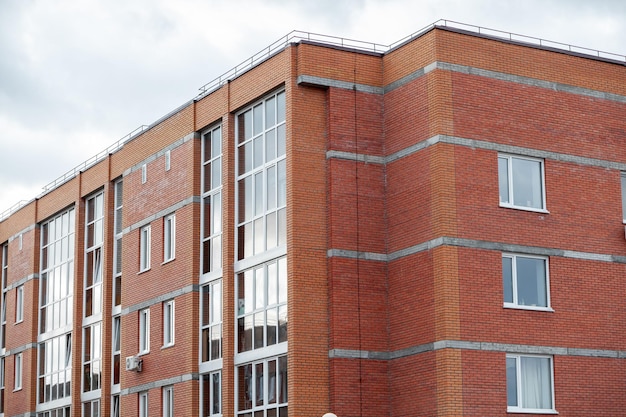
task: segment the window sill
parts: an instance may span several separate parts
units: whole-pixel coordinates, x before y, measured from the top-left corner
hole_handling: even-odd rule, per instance
[[[21,387],[17,388],[16,388],[11,392],[15,392],[13,393],[17,392],[22,391],[23,388]]]
[[[164,345],[161,347],[161,350],[163,350],[174,347],[175,345],[173,342],[172,344]]]
[[[145,356],[146,355],[150,353],[149,349],[148,351],[139,352],[137,355],[137,357]]]
[[[541,213],[546,214],[550,214],[549,210],[544,209],[540,209],[529,207],[522,206],[518,206],[501,203],[498,205],[502,208],[512,209],[531,212]]]
[[[530,306],[512,304],[504,303],[502,307],[506,309],[527,310],[532,311],[551,312],[555,312],[555,310],[550,307]]]
[[[17,325],[23,323],[23,319],[20,320],[15,322],[14,325]]]
[[[138,275],[145,273],[151,270],[151,268],[147,268],[147,269],[140,270],[137,274]]]
[[[173,262],[175,259],[175,257],[172,258],[164,261],[163,262],[161,265],[163,265]]]
[[[552,409],[528,409],[512,408],[508,408],[507,411],[508,414],[536,414],[555,415],[559,414],[556,410]]]

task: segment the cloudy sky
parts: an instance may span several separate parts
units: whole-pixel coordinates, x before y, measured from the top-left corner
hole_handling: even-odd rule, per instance
[[[199,88],[293,30],[298,30],[389,45],[440,19],[446,19],[619,54],[626,55],[626,0],[262,0],[0,0],[0,214],[22,200],[30,200],[40,194],[44,186],[106,148],[139,126],[148,125],[197,95]]]

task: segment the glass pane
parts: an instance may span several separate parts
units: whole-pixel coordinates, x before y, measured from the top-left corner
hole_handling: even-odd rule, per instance
[[[508,163],[508,158],[498,158],[498,166],[499,188],[500,203],[510,203],[509,194]]]
[[[255,194],[254,199],[254,212],[255,216],[263,213],[263,203],[264,199],[263,186],[263,172],[261,172],[254,175],[254,190]]]
[[[203,273],[207,273],[211,271],[210,264],[211,258],[210,247],[211,239],[204,241],[202,245],[203,260],[202,271]]]
[[[278,290],[279,296],[279,303],[287,303],[287,259],[282,257],[278,262],[278,280],[279,286]]]
[[[280,123],[280,122],[285,121],[286,116],[285,115],[285,94],[286,93],[282,92],[277,95],[277,122]]]
[[[264,272],[264,268],[259,268],[255,270],[255,309],[260,309],[264,308],[265,304],[265,287]]]
[[[504,298],[504,302],[511,303],[514,301],[513,296],[512,267],[512,259],[507,257],[502,257],[502,270],[503,282]]]
[[[211,360],[219,359],[221,356],[221,325],[216,325],[211,328]]]
[[[286,154],[286,137],[285,126],[284,124],[277,127],[277,157],[279,157]]]
[[[273,212],[268,214],[266,218],[266,230],[267,248],[268,250],[277,246],[277,229],[276,231],[277,223],[277,213]]]
[[[277,263],[272,263],[267,266],[267,286],[268,290],[267,299],[267,305],[269,306],[277,304],[278,294],[278,288],[277,267]]]
[[[253,212],[252,189],[252,178],[253,177],[249,176],[239,181],[239,190],[238,194],[239,204],[239,222],[241,223],[252,218]]]
[[[238,379],[238,397],[239,397],[237,402],[238,406],[238,411],[248,410],[252,408],[252,385],[253,381],[252,376],[252,367],[251,363],[246,365],[237,367]]]
[[[278,244],[279,246],[287,244],[287,228],[286,213],[286,209],[284,208],[278,211]]]
[[[521,385],[522,389],[522,408],[545,409],[552,409],[552,404],[551,396],[552,390],[551,383],[550,358],[530,357],[521,357],[520,360]]]
[[[254,130],[254,134],[255,136],[259,134],[263,131],[263,107],[261,103],[253,108],[254,117],[253,126]]]
[[[217,159],[211,163],[211,189],[218,187],[221,185],[221,158],[220,158],[218,159]]]
[[[266,162],[271,161],[276,158],[276,129],[271,129],[266,133],[265,137],[265,141],[266,153],[265,160]]]
[[[282,160],[277,163],[278,175],[277,183],[278,183],[277,191],[278,193],[278,206],[280,207],[286,205],[286,164],[285,160]]]
[[[255,399],[255,406],[263,406],[264,402],[264,363],[260,363],[255,365],[255,394],[256,392]]]
[[[202,344],[202,362],[205,362],[210,360],[211,354],[210,356],[211,338],[211,328],[207,328],[202,330],[201,342]]]
[[[541,168],[540,162],[523,159],[511,158],[512,168],[514,205],[519,206],[535,208],[539,209],[543,208],[542,199]]]
[[[507,389],[507,406],[518,406],[517,393],[517,381],[516,362],[516,358],[506,358],[506,367]]]
[[[211,229],[213,209],[212,206],[212,196],[208,196],[203,199],[204,203],[204,215],[203,222],[204,220],[203,231],[203,237],[207,237],[211,235]]]
[[[287,387],[288,383],[287,376],[287,356],[283,356],[278,358],[278,379],[277,383],[278,391],[278,399],[279,403],[288,403],[288,392]],[[281,416],[283,409],[284,409],[286,413],[287,408],[281,408]]]
[[[277,309],[268,309],[267,312],[267,345],[273,345],[277,343],[278,333],[278,326]]]
[[[265,313],[261,312],[254,315],[254,338],[253,349],[257,349],[264,346],[264,333]]]
[[[213,403],[212,410],[213,414],[219,414],[221,411],[221,394],[220,389],[221,387],[220,374],[215,372],[212,376],[212,397]]]
[[[253,316],[246,316],[238,320],[239,346],[239,352],[248,351],[252,349],[253,333]]]
[[[221,281],[217,281],[212,287],[213,291],[213,295],[212,299],[213,303],[212,316],[212,322],[214,323],[221,322],[222,318],[222,290]]]
[[[258,136],[260,137],[255,138],[253,142],[254,152],[253,165],[254,169],[260,166],[264,163],[263,152],[263,136]]]
[[[257,254],[263,252],[265,248],[264,246],[265,240],[264,229],[264,225],[263,218],[259,218],[254,221],[254,253]]]
[[[528,258],[522,257],[516,257],[517,275],[517,286],[518,304],[522,305],[547,307],[546,281],[545,268],[545,261],[541,259]]]
[[[216,157],[222,153],[221,148],[221,127],[217,127],[212,133],[212,139],[211,143],[212,147],[211,154],[212,157]]]
[[[277,193],[276,182],[276,166],[272,166],[267,169],[267,188],[266,190],[267,210],[274,210],[276,207],[276,197]]]
[[[279,307],[278,318],[278,343],[286,342],[288,339],[288,327],[287,329],[288,321],[288,312],[287,307],[288,306],[284,305]]]
[[[276,99],[274,97],[268,98],[265,103],[265,122],[267,127],[272,126],[275,124],[276,110],[275,108],[276,104]]]
[[[252,137],[252,111],[250,110],[239,116],[238,128],[239,132],[239,138],[238,143],[242,143],[243,141],[248,139]]]
[[[240,175],[244,174],[252,169],[252,142],[248,142],[239,147],[238,156],[238,174]]]
[[[267,399],[269,404],[275,404],[277,399],[277,389],[276,366],[277,368],[276,360],[269,360],[268,363],[268,387],[267,391],[268,391]]]
[[[222,214],[221,193],[218,193],[213,196],[213,205],[211,209],[212,211],[212,221],[213,219],[212,225],[211,234],[221,233],[222,229]]]
[[[213,164],[209,163],[205,165],[204,166],[204,176],[203,180],[204,180],[203,188],[203,192],[207,192],[207,191],[211,190],[212,184],[211,178],[212,174],[212,165]]]

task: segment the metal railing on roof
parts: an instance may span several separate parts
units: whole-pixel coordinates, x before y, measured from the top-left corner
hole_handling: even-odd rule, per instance
[[[200,87],[200,93],[195,97],[195,101],[211,93],[229,81],[237,77],[281,51],[290,44],[297,43],[302,41],[315,42],[326,45],[378,53],[384,53],[394,49],[420,36],[436,27],[444,27],[461,30],[513,42],[517,42],[546,48],[619,62],[626,63],[626,55],[611,53],[538,38],[449,20],[441,19],[389,45],[385,45],[351,39],[295,30],[284,36],[225,73]],[[106,149],[43,187],[43,191],[38,197],[51,191],[102,160],[108,155],[120,149],[126,142],[147,130],[151,126],[142,125],[128,134]],[[21,201],[14,206],[0,214],[0,222],[29,202]]]

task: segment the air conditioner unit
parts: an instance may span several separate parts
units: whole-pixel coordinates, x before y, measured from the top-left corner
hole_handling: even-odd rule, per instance
[[[134,370],[140,372],[142,367],[142,360],[141,360],[136,356],[129,356],[131,357],[126,357],[126,365],[125,369],[128,371],[132,371]]]

